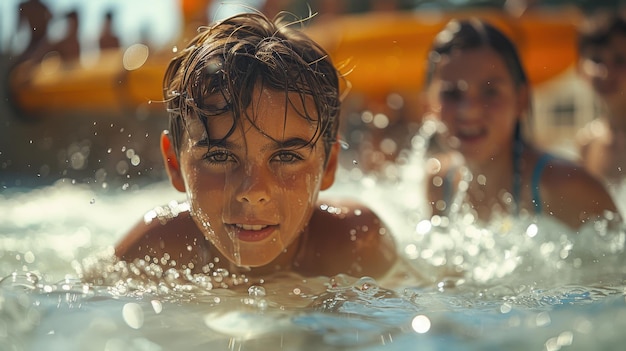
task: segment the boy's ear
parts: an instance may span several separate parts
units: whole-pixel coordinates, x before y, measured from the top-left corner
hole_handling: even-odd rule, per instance
[[[334,182],[335,178],[335,173],[337,169],[338,165],[339,142],[335,142],[331,147],[326,166],[324,172],[320,190],[325,190],[331,187]]]
[[[167,173],[174,188],[181,192],[185,192],[186,189],[183,177],[181,172],[180,167],[174,146],[168,131],[163,131],[161,134],[161,139],[160,141],[162,157],[166,168]]]

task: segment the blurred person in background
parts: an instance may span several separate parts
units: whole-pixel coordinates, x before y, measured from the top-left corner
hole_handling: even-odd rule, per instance
[[[34,49],[26,56],[24,56],[24,60],[30,60],[37,63],[47,59],[58,58],[63,64],[71,64],[80,59],[81,49],[79,39],[79,16],[77,10],[73,10],[64,15],[64,20],[66,23],[66,30],[63,38],[55,42],[49,42],[48,40],[40,41]]]
[[[52,15],[48,7],[39,0],[27,0],[19,4],[18,11],[18,30],[23,26],[27,26],[30,33],[30,39],[25,49],[20,56],[19,62],[29,57],[39,47],[48,43],[48,39],[47,35],[48,31],[48,26],[52,18]]]
[[[468,211],[480,222],[488,222],[497,214],[506,215],[550,216],[574,229],[605,216],[607,211],[617,212],[615,204],[602,184],[582,168],[570,162],[556,158],[523,139],[522,124],[529,111],[531,93],[528,80],[514,43],[494,26],[478,19],[453,20],[436,36],[429,56],[426,89],[429,111],[441,121],[447,129],[442,136],[450,151],[442,152],[439,157],[431,159],[438,167],[433,167],[427,183],[427,192],[433,215],[449,216],[455,206]]]
[[[580,161],[590,172],[613,187],[622,183],[626,177],[626,19],[614,12],[603,11],[589,17],[587,21],[581,26],[579,38],[579,57],[578,72],[593,90],[601,105],[602,115],[585,126],[580,130],[577,136],[580,147]]]
[[[113,31],[113,12],[108,10],[105,16],[105,20],[101,34],[99,40],[99,46],[100,50],[114,49],[119,47],[120,45],[119,39]]]

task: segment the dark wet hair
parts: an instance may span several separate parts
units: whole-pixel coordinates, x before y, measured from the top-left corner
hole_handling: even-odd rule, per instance
[[[496,53],[502,57],[507,69],[511,75],[516,86],[528,85],[528,80],[516,47],[510,39],[494,26],[482,20],[475,18],[462,20],[456,19],[451,20],[445,27],[436,37],[431,48],[428,59],[428,65],[426,77],[427,86],[431,83],[436,69],[437,64],[442,56],[446,56],[457,50],[463,51],[472,49],[476,49],[485,47],[493,49]]]
[[[620,35],[626,35],[626,20],[623,16],[612,11],[604,10],[589,16],[585,22],[579,27],[578,44],[578,48],[579,54],[584,54],[585,49],[592,48],[607,46],[612,35]]]
[[[483,48],[485,47],[493,49],[503,60],[508,71],[517,87],[528,86],[528,80],[515,44],[504,34],[497,28],[483,20],[475,18],[469,19],[452,19],[435,38],[428,57],[428,64],[426,76],[426,86],[429,86],[433,79],[437,65],[440,61],[442,56],[447,56],[458,50],[462,51]],[[521,127],[518,120],[515,130],[515,137],[516,141],[521,141]]]
[[[175,147],[178,152],[188,118],[199,118],[208,133],[208,121],[211,117],[229,112],[233,114],[233,124],[226,138],[233,133],[241,118],[245,118],[258,129],[255,116],[248,114],[247,110],[253,99],[253,89],[258,85],[285,93],[285,105],[298,106],[299,115],[316,125],[317,131],[309,143],[314,144],[322,137],[327,155],[337,136],[340,110],[339,75],[326,51],[302,32],[293,28],[294,23],[284,22],[284,17],[271,20],[259,13],[247,13],[233,16],[203,29],[169,64],[163,82],[164,95],[170,118],[170,129]],[[224,106],[207,103],[209,96],[221,96],[225,102]],[[314,101],[315,111],[309,111],[300,107],[309,98]],[[295,105],[288,93],[296,93],[301,103]]]

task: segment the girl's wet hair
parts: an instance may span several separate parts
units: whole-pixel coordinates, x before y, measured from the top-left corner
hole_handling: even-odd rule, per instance
[[[247,13],[234,16],[216,23],[200,32],[179,55],[173,58],[168,67],[163,82],[164,95],[170,117],[170,129],[175,147],[178,152],[188,118],[199,118],[208,134],[209,119],[213,116],[229,113],[233,115],[233,124],[225,139],[233,132],[243,117],[259,130],[255,121],[259,117],[246,112],[252,101],[254,88],[259,87],[285,92],[285,107],[291,105],[304,118],[316,125],[316,132],[309,143],[314,144],[321,137],[328,155],[331,146],[337,139],[340,106],[339,75],[326,51],[303,33],[291,27],[296,23],[283,23],[284,17],[280,17],[273,21],[259,13]],[[312,99],[316,109],[310,112],[304,103],[305,99]],[[216,96],[221,99],[207,99]],[[299,101],[293,101],[295,95]]]
[[[450,21],[442,31],[436,36],[429,54],[426,81],[428,87],[434,76],[437,65],[440,61],[442,56],[446,56],[457,50],[462,51],[487,47],[495,51],[503,60],[517,87],[527,85],[528,81],[527,76],[523,67],[515,45],[510,39],[494,26],[482,20],[473,18],[461,20],[455,19]]]

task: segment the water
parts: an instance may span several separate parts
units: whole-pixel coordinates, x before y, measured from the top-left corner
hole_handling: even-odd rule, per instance
[[[64,181],[45,188],[26,190],[7,189],[0,196],[0,297],[0,350],[206,350],[517,350],[622,350],[626,341],[626,294],[623,231],[612,231],[601,227],[587,228],[577,237],[555,222],[502,218],[490,227],[480,228],[469,223],[458,226],[435,220],[424,221],[420,209],[420,173],[406,168],[405,182],[385,184],[363,176],[355,183],[340,184],[334,192],[339,195],[359,194],[379,211],[395,232],[404,261],[387,279],[378,281],[365,277],[336,276],[310,279],[289,275],[253,281],[218,270],[194,276],[186,272],[158,271],[148,266],[131,266],[111,261],[112,246],[149,208],[181,197],[165,181],[133,190],[102,191]],[[351,170],[343,170],[339,178],[350,181]],[[420,166],[412,159],[408,168]]]

